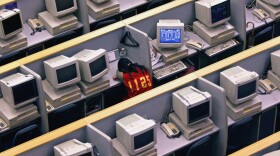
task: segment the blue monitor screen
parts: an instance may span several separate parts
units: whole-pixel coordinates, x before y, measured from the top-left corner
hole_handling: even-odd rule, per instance
[[[212,23],[215,23],[220,21],[226,18],[230,17],[230,2],[228,1],[226,1],[224,2],[211,7],[211,11]]]
[[[160,43],[181,43],[181,29],[160,29]]]

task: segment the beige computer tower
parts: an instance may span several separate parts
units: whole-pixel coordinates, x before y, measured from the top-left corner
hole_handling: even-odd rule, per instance
[[[193,31],[196,33],[210,45],[214,45],[220,43],[221,43],[230,39],[234,38],[235,30],[235,29],[232,25],[227,22],[226,23],[219,26],[215,27],[212,28],[208,27],[199,21],[195,21],[194,23],[193,21]]]
[[[43,80],[42,83],[44,94],[46,98],[47,101],[55,108],[61,106],[70,102],[81,98],[81,91],[79,87],[76,84],[59,89],[57,89],[53,88],[47,80]]]
[[[129,154],[128,153],[124,146],[115,138],[116,139],[112,139],[113,148],[114,152],[114,156],[132,156]],[[151,148],[144,151],[140,153],[135,155],[136,156],[157,156],[157,149],[155,146]]]
[[[256,97],[252,99],[243,103],[238,105],[234,105],[228,100],[226,100],[227,113],[229,117],[233,119],[234,120],[238,120],[247,116],[251,116],[261,111],[262,105],[262,104],[261,100],[257,97]]]
[[[76,17],[72,14],[67,15],[65,16],[59,17],[59,18],[54,16],[47,11],[45,11],[38,14],[39,19],[43,24],[46,29],[53,35],[56,35],[66,31],[69,30],[73,29],[78,27],[78,21]]]
[[[80,88],[83,94],[87,96],[90,95],[91,95],[101,92],[110,87],[110,82],[109,80],[102,77],[102,78],[97,80],[96,82],[90,83],[82,81],[79,82],[78,85]]]
[[[97,4],[91,1],[92,0],[87,0],[88,11],[91,17],[95,19],[95,20],[106,17],[107,16],[119,13],[120,9],[120,5],[118,1],[114,0],[111,0],[107,2],[101,4]]]
[[[0,39],[0,55],[3,55],[16,50],[27,46],[27,37],[22,33],[20,33],[6,40]]]
[[[2,97],[0,100],[0,116],[9,126],[11,128],[27,123],[34,120],[39,117],[39,114],[37,108],[38,107],[33,104],[30,104],[26,106],[19,109],[15,109],[11,107],[10,106]]]
[[[189,140],[193,139],[194,138],[198,137],[204,134],[212,131],[214,127],[214,125],[212,121],[208,118],[195,124],[187,126],[188,125],[185,125],[175,113],[171,113],[170,115],[169,113],[169,119],[171,123],[175,124],[185,137]]]
[[[274,21],[279,19],[280,17],[280,6],[273,6],[264,2],[260,0],[257,0],[256,3],[257,7],[262,9],[266,11]]]

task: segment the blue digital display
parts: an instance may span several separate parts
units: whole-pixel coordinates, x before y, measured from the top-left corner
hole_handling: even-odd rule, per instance
[[[160,29],[160,43],[181,43],[181,29]]]

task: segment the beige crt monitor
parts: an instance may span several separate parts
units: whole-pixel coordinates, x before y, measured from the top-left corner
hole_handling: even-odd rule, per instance
[[[76,0],[45,0],[45,3],[48,11],[54,16],[59,17],[64,16],[68,14],[70,14],[76,11],[77,9],[77,4]]]
[[[5,9],[1,9],[3,10],[0,10],[0,38],[5,40],[10,38],[21,32],[22,32],[23,28],[22,27],[23,24],[22,23],[21,11],[18,9],[9,10]]]
[[[156,143],[157,142],[156,125],[155,121],[142,118],[142,117],[134,113],[134,114],[129,115],[120,119],[116,122],[116,132],[118,141],[126,148],[127,152],[131,155],[135,155],[147,150],[153,147]]]
[[[189,86],[172,93],[172,106],[174,111],[182,121],[185,125],[191,125],[199,122],[208,118],[212,115],[212,99],[211,95],[207,92],[203,92],[197,89],[192,86]]]
[[[280,50],[278,50],[272,53],[271,54],[271,62],[272,70],[276,75],[280,76]]]
[[[220,73],[220,86],[224,88],[228,99],[233,105],[237,105],[242,104],[242,103],[252,99],[257,96],[258,85],[259,79],[259,75],[255,72],[248,71],[244,69],[239,66],[236,66],[225,70]]]
[[[16,108],[17,109],[33,102],[38,98],[38,94],[36,82],[34,76],[30,75],[25,75],[20,73],[16,73],[11,75],[10,75],[0,80],[1,89],[3,96],[3,97],[12,108]]]
[[[184,23],[181,23],[181,21],[177,19],[160,19],[158,23],[157,24],[157,44],[159,48],[180,48],[183,44],[183,43]]]
[[[108,58],[106,54],[106,50],[105,49],[101,49],[95,50],[85,49],[78,53],[73,56],[73,57],[77,59],[79,63],[81,74],[82,81],[83,80],[87,82],[93,82],[97,80],[109,72],[109,62]]]
[[[58,89],[64,87],[69,86],[73,84],[77,83],[81,80],[79,67],[78,62],[76,58],[70,57],[70,58],[63,55],[61,55],[45,61],[44,62],[44,67],[46,78],[54,88]]]
[[[230,20],[230,0],[200,0],[195,2],[195,8],[196,18],[201,22],[207,26],[210,27],[215,27],[224,23]]]
[[[76,139],[72,139],[72,140],[67,141],[55,146],[54,147],[54,152],[55,156],[94,156],[93,152],[93,148],[91,144],[89,143],[83,143]]]

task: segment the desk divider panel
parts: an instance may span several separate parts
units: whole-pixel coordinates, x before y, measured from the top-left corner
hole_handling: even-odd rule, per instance
[[[87,140],[92,143],[96,146],[101,156],[114,156],[113,151],[113,147],[112,143],[111,138],[93,126],[89,124],[86,128]]]
[[[151,62],[150,51],[148,35],[140,30],[137,29],[131,26],[127,25],[126,28],[126,30],[130,32],[131,36],[139,43],[139,47],[131,47],[124,45],[127,51],[127,56],[133,60],[137,61],[138,64],[143,65],[152,73],[152,67]]]
[[[41,130],[42,134],[49,132],[49,129],[48,120],[46,108],[44,95],[43,93],[42,80],[40,76],[41,75],[39,75],[25,66],[23,64],[20,68],[20,72],[24,74],[30,74],[34,76],[36,80],[37,85],[38,97],[39,97],[37,106],[40,114],[41,116]]]
[[[211,118],[215,124],[219,129],[218,137],[213,140],[212,145],[212,150],[214,150],[213,155],[217,156],[221,156],[226,155],[227,133],[228,135],[227,124],[227,117],[225,104],[226,100],[226,97],[224,89],[209,81],[203,78],[199,78],[197,82],[197,85],[201,90],[206,91],[210,93],[212,97],[212,116]]]
[[[245,9],[244,0],[230,0],[231,10],[231,16],[230,23],[234,26],[236,30],[239,34],[239,38],[244,42],[243,49],[243,50],[245,49],[246,35],[246,20]]]
[[[194,1],[192,1],[182,5],[160,13],[153,16],[139,21],[135,23],[129,23],[125,20],[123,21],[127,24],[131,24],[130,25],[148,34],[148,36],[155,40],[156,37],[156,23],[158,23],[159,19],[178,19],[183,23],[190,25],[192,25],[192,23],[195,19],[195,12],[194,5]]]
[[[77,17],[83,25],[83,32],[84,34],[90,32],[90,28],[88,14],[88,9],[87,5],[86,0],[77,0],[77,6],[79,10],[78,10],[76,14],[77,16]]]

